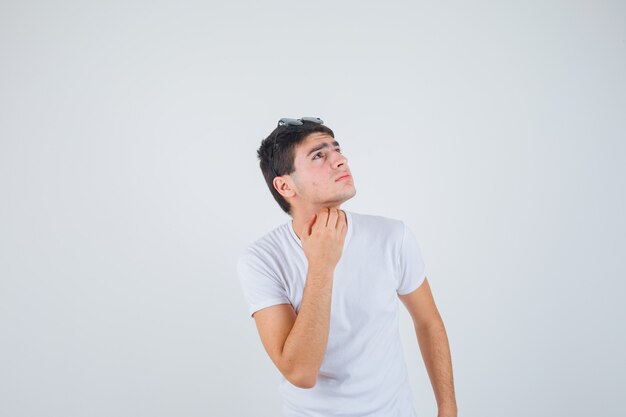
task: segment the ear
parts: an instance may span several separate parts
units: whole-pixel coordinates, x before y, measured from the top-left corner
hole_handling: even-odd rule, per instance
[[[285,198],[290,198],[295,196],[296,194],[293,183],[291,179],[287,174],[283,176],[279,176],[274,178],[273,183],[274,188]]]

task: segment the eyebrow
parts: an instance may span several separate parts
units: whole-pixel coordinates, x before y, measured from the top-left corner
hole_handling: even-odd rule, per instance
[[[313,153],[322,149],[325,148],[329,147],[328,143],[325,143],[325,142],[321,144],[316,146],[309,151],[306,156],[307,157]],[[340,147],[340,145],[337,141],[333,141],[332,144],[336,147]]]

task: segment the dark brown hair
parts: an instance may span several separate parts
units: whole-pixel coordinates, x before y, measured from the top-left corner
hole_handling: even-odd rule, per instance
[[[272,195],[284,212],[290,214],[290,205],[280,193],[274,188],[273,181],[274,177],[289,174],[295,171],[294,161],[295,157],[295,148],[300,143],[310,134],[316,132],[326,133],[334,138],[334,133],[330,128],[322,124],[307,121],[303,121],[303,125],[285,125],[277,126],[270,134],[267,138],[263,139],[257,153],[260,164],[260,168],[264,178]]]

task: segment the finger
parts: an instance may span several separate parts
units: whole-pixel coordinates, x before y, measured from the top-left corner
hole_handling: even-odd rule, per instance
[[[313,224],[314,224],[317,217],[317,213],[314,213],[311,217],[306,223],[303,228],[302,231],[303,236],[309,236],[311,233]]]
[[[328,226],[329,210],[328,208],[323,208],[321,211],[321,224],[325,226],[326,227]]]
[[[337,229],[345,228],[347,223],[346,215],[345,211],[341,210],[340,210],[337,221]]]
[[[336,227],[338,215],[338,210],[334,208],[333,208],[329,210],[329,216],[327,224],[327,228],[328,227],[335,229]]]

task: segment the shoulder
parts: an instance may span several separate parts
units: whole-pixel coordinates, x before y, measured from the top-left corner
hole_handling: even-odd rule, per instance
[[[238,255],[238,264],[247,263],[266,262],[277,257],[277,255],[284,251],[290,237],[288,228],[288,224],[285,223],[275,228],[248,244]]]

